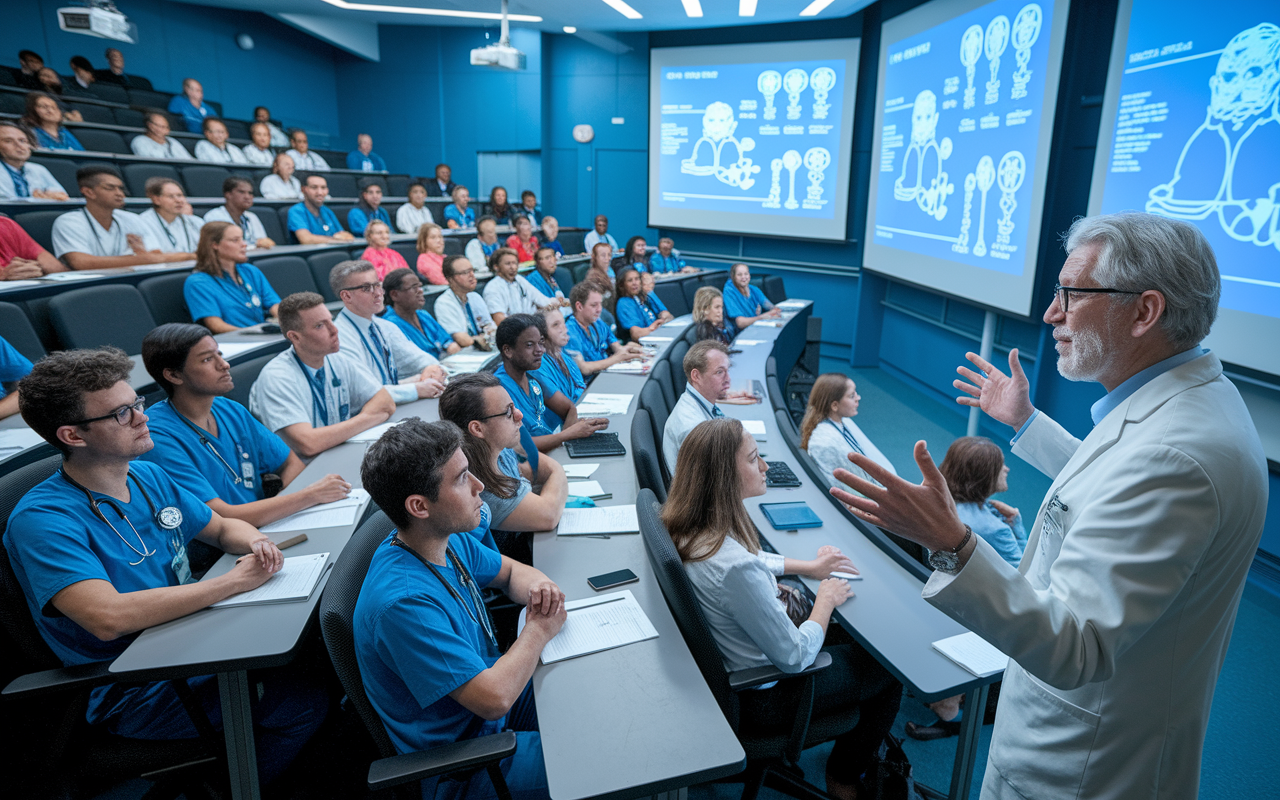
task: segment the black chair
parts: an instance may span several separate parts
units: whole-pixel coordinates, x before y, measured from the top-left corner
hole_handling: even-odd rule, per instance
[[[216,117],[220,119],[223,117],[223,107],[221,102],[207,99],[205,99],[204,103],[212,108]]]
[[[114,284],[73,289],[51,297],[47,307],[51,323],[61,344],[68,349],[91,348],[112,345],[131,355],[140,353],[142,341],[146,334],[157,325],[140,291],[132,285]]]
[[[687,380],[683,367],[683,360],[689,349],[690,345],[683,340],[678,340],[670,347],[671,355],[669,359],[672,378],[672,384],[677,402],[680,395],[684,393]]]
[[[115,124],[115,118],[110,107],[88,102],[79,102],[72,100],[64,100],[67,109],[80,112],[82,120],[87,123],[106,124]]]
[[[672,377],[672,370],[681,368],[677,364],[674,368],[668,358],[658,360],[651,372],[651,380],[656,381],[660,387],[666,401],[668,411],[673,408],[677,400]]]
[[[78,189],[76,179],[77,163],[73,159],[41,154],[37,153],[32,156],[30,161],[44,166],[72,197],[78,197]],[[4,93],[0,93],[1,98]]]
[[[128,93],[124,87],[120,85],[103,81],[96,81],[86,88],[88,92],[99,99],[109,102],[123,104],[129,104],[129,97]]]
[[[0,302],[0,335],[21,354],[33,362],[37,361],[46,355],[46,351],[24,310],[17,305],[7,302]]]
[[[300,257],[287,255],[258,259],[254,263],[263,273],[272,287],[282,299],[297,292],[314,292],[318,290],[307,262]]]
[[[137,287],[147,304],[157,324],[193,322],[185,303],[183,289],[189,273],[176,274],[152,277],[141,281]]]
[[[576,264],[572,267],[573,283],[575,285],[583,280],[590,268],[590,262],[581,262],[583,263]]]
[[[391,248],[400,254],[405,260],[411,269],[416,269],[418,254],[416,242],[410,241],[392,243]]]
[[[651,391],[647,397],[644,392],[655,382],[651,380],[646,383],[641,395],[641,402],[648,415],[651,427],[651,434],[658,463],[658,469],[666,485],[669,486],[672,476],[665,458],[664,445],[664,434],[670,411],[674,406],[666,406],[661,387],[657,387],[656,395]]]
[[[253,212],[259,219],[268,238],[277,244],[288,244],[288,238],[280,219],[273,207],[264,205],[257,208]]]
[[[557,284],[564,293],[567,298],[574,284],[572,272],[567,267],[557,266],[554,275]]]
[[[667,489],[662,470],[659,465],[661,458],[654,440],[651,421],[647,410],[640,408],[635,412],[631,425],[630,441],[637,480],[641,490],[651,490],[660,503],[665,503],[667,498]]]
[[[398,197],[406,197],[411,181],[410,177],[406,175],[389,175],[386,177],[387,185],[387,192],[389,196]]]
[[[696,277],[701,286],[710,286],[719,290],[723,291],[725,283],[728,281],[729,276],[727,271],[720,270],[715,270]]]
[[[766,297],[771,302],[776,304],[787,299],[787,296],[782,277],[774,275],[769,275],[764,277],[762,290]]]
[[[10,92],[0,92],[0,113],[20,116],[25,113],[25,101],[22,94]]]
[[[770,355],[766,358],[765,367],[765,373],[766,377],[771,375],[776,377],[778,374],[776,358],[772,355]]]
[[[131,197],[146,198],[145,185],[147,180],[153,177],[161,177],[171,179],[182,185],[181,177],[175,167],[164,164],[150,163],[133,163],[123,165],[122,173]]]
[[[277,241],[283,244],[298,244],[297,240],[289,226],[288,217],[292,205],[288,204],[282,204],[275,207],[275,214],[285,238]],[[260,216],[265,216],[268,212],[267,207],[264,207],[263,212]]]
[[[231,366],[230,373],[235,387],[225,396],[248,408],[250,391],[260,372],[279,353],[272,353],[265,355],[257,356],[246,361]]]
[[[191,165],[182,167],[182,180],[188,197],[209,197],[216,198],[222,196],[222,184],[231,175],[231,171],[225,167],[205,165]]]
[[[131,149],[120,134],[116,131],[74,126],[74,134],[87,151],[93,151],[127,155],[131,154]],[[114,122],[114,116],[108,122]]]
[[[684,294],[681,281],[662,281],[655,284],[654,292],[666,308],[675,316],[680,316],[691,313],[692,304],[687,301]]]
[[[671,407],[667,403],[662,388],[653,380],[647,380],[641,389],[638,406],[651,412],[660,411],[669,414]]]
[[[371,791],[403,787],[397,794],[406,798],[418,796],[417,786],[408,785],[423,779],[482,767],[487,770],[500,799],[509,800],[511,796],[498,762],[516,752],[516,735],[509,731],[465,740],[422,752],[398,754],[382,721],[368,699],[356,657],[353,617],[356,603],[375,550],[387,539],[394,526],[385,513],[378,511],[358,528],[344,548],[342,557],[335,566],[322,596],[319,614],[322,635],[335,670],[349,702],[356,710],[377,748],[379,759],[370,765],[368,783]]]
[[[145,113],[131,108],[113,108],[112,110],[115,120],[115,124],[133,128],[145,128]],[[125,136],[131,142],[133,137]]]
[[[561,229],[557,239],[561,244],[562,249],[566,254],[571,255],[581,253],[585,251],[584,241],[587,231],[574,231]]]
[[[331,198],[354,198],[359,196],[355,176],[343,173],[318,173],[326,177]],[[338,216],[345,222],[344,213]]]
[[[252,138],[249,129],[249,123],[239,120],[224,118],[222,120],[228,132],[229,138],[241,140],[248,140]]]
[[[698,278],[694,277],[683,280],[678,283],[685,303],[690,310],[693,308],[697,290],[701,288],[703,284]]]
[[[52,251],[52,228],[56,219],[63,214],[68,212],[64,210],[39,210],[16,213],[12,215],[15,222],[39,244],[46,249]],[[70,193],[75,194],[74,179]]]
[[[151,109],[166,110],[172,97],[170,94],[147,89],[129,88],[128,92],[130,105]],[[174,129],[185,131],[187,127],[183,124]]]
[[[465,242],[461,237],[445,237],[445,256],[456,256],[464,254]]]
[[[320,294],[325,298],[326,302],[333,302],[340,299],[332,290],[329,278],[334,267],[339,263],[351,259],[347,252],[339,250],[331,250],[312,254],[307,259],[312,276]]]
[[[754,799],[763,785],[802,800],[829,800],[828,794],[806,781],[798,762],[802,751],[832,739],[853,727],[857,713],[856,705],[814,710],[814,674],[830,665],[831,655],[821,651],[810,668],[790,675],[771,665],[728,673],[683,564],[659,516],[660,506],[652,492],[642,488],[636,501],[641,533],[661,591],[703,676],[747,755],[743,797]],[[738,695],[745,691],[785,692],[796,699],[792,719],[758,719],[743,715]],[[779,685],[762,690],[757,687],[777,681]]]

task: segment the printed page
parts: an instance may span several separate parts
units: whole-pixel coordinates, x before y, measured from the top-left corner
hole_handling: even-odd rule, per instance
[[[285,558],[281,570],[256,589],[238,594],[213,604],[211,608],[221,608],[237,606],[301,601],[310,597],[320,579],[328,568],[328,552],[311,555]]]
[[[297,531],[306,531],[354,524],[370,497],[366,490],[354,487],[347,498],[330,503],[318,505],[296,513],[259,528],[264,533],[279,533]]]
[[[636,505],[632,504],[580,509],[566,508],[563,513],[557,531],[558,535],[589,535],[638,533],[639,529]]]
[[[935,642],[931,646],[958,665],[979,677],[988,677],[1003,671],[1007,666],[1010,658],[972,631]]]
[[[544,648],[541,657],[543,665],[658,637],[658,633],[630,591],[624,591],[566,602],[567,619],[560,632]],[[521,610],[519,628],[523,630],[527,611]]]

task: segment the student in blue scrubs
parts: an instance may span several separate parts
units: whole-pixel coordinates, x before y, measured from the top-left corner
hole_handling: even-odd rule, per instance
[[[545,296],[559,301],[561,307],[569,307],[569,302],[566,295],[566,289],[571,290],[571,286],[566,287],[557,283],[555,275],[557,261],[556,252],[553,248],[544,245],[535,251],[535,270],[527,274],[526,278],[532,286]]]
[[[466,186],[457,185],[453,190],[451,194],[454,202],[446,206],[443,212],[447,228],[475,228],[476,218],[475,210],[468,207],[470,199],[469,192]]]
[[[625,333],[627,339],[634,342],[654,332],[659,327],[674,317],[655,294],[644,292],[641,274],[633,265],[619,269],[616,285],[616,295],[615,315],[620,333]]]
[[[183,292],[186,305],[191,317],[214,333],[223,333],[259,324],[276,315],[280,298],[262,272],[255,266],[247,262],[247,245],[241,227],[231,222],[207,222],[201,231],[195,267],[184,283]]]
[[[583,375],[593,375],[615,364],[640,358],[644,355],[641,347],[638,343],[621,344],[608,324],[600,318],[603,307],[602,295],[594,286],[581,282],[573,287],[569,296],[574,312],[566,319],[569,341],[564,350],[578,362],[579,369]]]
[[[389,214],[382,206],[383,193],[381,184],[376,180],[369,178],[364,178],[359,181],[358,188],[361,197],[357,205],[350,210],[347,216],[348,228],[355,236],[363,236],[369,223],[376,220],[384,222],[393,231]]]
[[[348,153],[346,159],[348,169],[368,172],[377,171],[387,172],[387,166],[382,157],[372,151],[372,139],[370,134],[362,133],[357,136],[357,149]]]
[[[117,348],[57,352],[39,361],[20,385],[22,416],[29,426],[63,454],[62,468],[24,495],[10,517],[3,540],[36,627],[65,666],[115,659],[145,629],[185,616],[233,595],[258,587],[282,567],[283,556],[270,539],[248,523],[220,516],[157,465],[134,460],[154,447],[142,401],[127,382],[134,364]],[[327,704],[324,693],[295,676],[271,673],[257,675],[258,693],[253,709],[258,763],[264,780],[269,781],[285,768],[323,721]],[[131,686],[111,685],[92,690],[86,718],[122,736],[143,739],[194,738],[198,734],[169,680]],[[195,538],[230,553],[249,554],[223,575],[196,583],[191,572],[186,546]],[[216,728],[221,724],[219,693],[214,675],[186,679]]]
[[[740,331],[760,319],[780,317],[780,313],[758,287],[750,284],[750,274],[748,266],[742,262],[731,266],[729,277],[722,290],[725,313],[726,318],[733,321]]]
[[[296,204],[289,209],[287,217],[287,227],[299,244],[323,244],[350,241],[355,238],[352,234],[342,229],[335,213],[324,204],[328,194],[327,179],[322,175],[311,174],[306,176],[302,184],[303,202]]]
[[[204,128],[205,117],[217,116],[210,105],[204,101],[204,88],[196,78],[184,78],[182,82],[182,94],[174,95],[170,101],[168,110],[170,114],[178,114],[190,133],[200,133]]]
[[[663,237],[658,240],[657,252],[651,254],[649,259],[650,271],[659,274],[685,271],[690,269],[684,259],[674,253],[674,243],[672,239],[667,237]]]
[[[339,475],[329,474],[299,492],[267,496],[265,475],[274,475],[275,492],[289,486],[306,466],[279,436],[265,428],[244,406],[224,396],[235,389],[228,362],[220,355],[218,344],[201,325],[172,323],[155,327],[142,341],[142,358],[147,371],[169,398],[149,408],[150,427],[155,447],[141,458],[154,463],[220,515],[243,520],[258,528],[312,506],[346,498],[352,485]]]
[[[545,351],[546,328],[543,315],[511,314],[498,327],[495,341],[502,363],[495,372],[523,417],[523,424],[532,436],[538,451],[549,452],[569,440],[583,438],[608,427],[608,418],[578,418],[575,405],[567,396],[543,383],[538,376]]]
[[[481,482],[470,474],[459,431],[453,424],[410,419],[388,431],[367,450],[362,468],[363,483],[397,528],[374,553],[355,608],[353,625],[357,661],[370,702],[380,716],[396,749],[403,753],[425,751],[461,740],[509,730],[516,731],[517,751],[499,765],[514,798],[533,800],[550,797],[530,680],[544,645],[559,632],[565,621],[564,593],[541,572],[490,550],[467,533],[482,522]],[[527,604],[526,623],[514,645],[502,655],[480,589],[488,587],[503,591],[517,604]],[[459,781],[422,780],[423,798],[489,800],[497,796],[486,770],[476,770]]]
[[[33,364],[6,340],[0,336],[0,419],[9,417],[19,412],[19,394],[12,385],[31,372]]]
[[[545,350],[541,367],[532,373],[538,377],[544,387],[563,393],[572,402],[576,404],[585,393],[586,382],[575,360],[565,354],[563,350],[569,343],[569,336],[564,315],[558,311],[541,313],[546,331],[544,346]]]
[[[436,319],[424,310],[425,300],[422,281],[412,269],[403,268],[392,271],[382,280],[388,307],[384,317],[401,328],[413,345],[439,359],[460,351],[461,347]]]

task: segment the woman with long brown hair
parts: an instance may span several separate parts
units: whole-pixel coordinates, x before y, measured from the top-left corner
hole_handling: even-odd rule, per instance
[[[836,480],[833,473],[837,469],[845,469],[862,478],[872,480],[866,473],[848,460],[848,454],[854,452],[865,455],[896,475],[894,466],[851,419],[858,414],[860,399],[853,380],[840,373],[827,373],[818,377],[811,390],[805,415],[801,424],[801,448],[806,450],[822,470],[829,485],[847,489],[846,485]]]
[[[833,571],[857,573],[853,563],[835,547],[822,547],[813,561],[798,561],[763,552],[742,500],[765,494],[767,464],[759,457],[755,440],[735,418],[718,418],[698,424],[680,446],[672,489],[660,515],[681,557],[728,670],[734,671],[772,664],[786,673],[800,672],[812,664],[821,649],[831,654],[832,665],[815,675],[814,707],[824,715],[857,707],[858,724],[837,736],[826,766],[827,792],[838,798],[856,798],[862,776],[897,715],[902,687],[862,648],[852,641],[824,646],[832,613],[853,594],[846,580],[830,577]],[[738,695],[746,713],[753,719],[782,718],[792,713],[799,699],[790,685]],[[790,619],[775,576],[795,573],[822,581],[807,620]]]
[[[216,334],[232,331],[264,322],[268,316],[275,316],[280,299],[262,272],[247,261],[247,247],[242,230],[237,224],[215,221],[207,223],[202,227],[196,251],[196,262],[193,272],[184,282],[184,298],[191,318]]]
[[[49,93],[34,90],[26,95],[24,112],[21,121],[36,138],[37,149],[85,151],[85,149],[74,135],[63,126],[64,115],[57,101]]]

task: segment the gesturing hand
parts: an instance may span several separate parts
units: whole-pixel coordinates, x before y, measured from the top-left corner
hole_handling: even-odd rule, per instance
[[[851,452],[848,459],[882,485],[878,485],[843,469],[836,469],[835,478],[865,496],[860,497],[833,486],[830,492],[860,519],[917,542],[932,550],[954,549],[965,537],[965,527],[958,517],[955,504],[944,479],[928,452],[925,441],[921,440],[915,444],[914,456],[923,476],[922,484],[915,485],[890,472],[866,456]]]
[[[953,380],[953,386],[970,396],[956,398],[959,404],[980,408],[994,419],[1018,429],[1031,417],[1035,410],[1029,396],[1029,383],[1020,365],[1017,348],[1009,352],[1010,376],[1006,375],[975,353],[966,353],[966,358],[981,371],[976,372],[964,366],[957,367],[957,373],[969,381]]]

